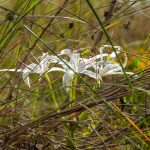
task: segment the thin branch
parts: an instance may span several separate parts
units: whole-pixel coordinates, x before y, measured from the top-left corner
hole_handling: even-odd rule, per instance
[[[113,15],[113,11],[116,4],[116,1],[118,0],[112,0],[110,4],[107,12],[105,12],[105,17],[104,24],[107,25],[107,23],[111,18]],[[92,52],[95,53],[96,47],[101,40],[103,35],[103,32],[102,31],[98,31],[94,36],[93,45]]]

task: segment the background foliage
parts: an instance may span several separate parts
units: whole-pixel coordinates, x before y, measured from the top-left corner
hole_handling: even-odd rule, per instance
[[[124,76],[108,76],[104,78],[99,88],[97,82],[87,77],[81,76],[92,86],[93,90],[86,86],[82,80],[78,79],[72,88],[73,97],[66,93],[64,87],[62,87],[62,73],[48,73],[49,79],[43,76],[39,80],[39,75],[31,75],[32,83],[31,88],[28,88],[23,81],[21,73],[13,72],[0,72],[0,145],[1,149],[36,149],[40,150],[45,149],[111,149],[115,150],[120,149],[141,149],[146,150],[150,149],[150,90],[150,72],[149,65],[150,61],[149,36],[150,31],[149,27],[150,23],[149,14],[150,0],[103,0],[99,1],[79,0],[25,0],[13,0],[1,0],[0,9],[0,68],[23,68],[25,64],[29,64],[33,62],[37,63],[37,58],[45,52],[52,54],[51,50],[58,54],[63,48],[69,48],[73,51],[77,50],[81,50],[80,55],[86,57],[90,57],[97,54],[100,46],[106,44],[111,44],[106,35],[109,34],[111,42],[115,45],[121,46],[128,56],[128,65],[125,70],[137,73],[138,77],[130,76],[128,77],[131,83],[132,87],[130,87],[128,82]],[[107,32],[105,33],[95,15],[97,14]],[[56,109],[53,99],[54,95],[59,107]],[[107,49],[107,51],[113,51],[113,49]],[[92,8],[97,13],[93,13]]]

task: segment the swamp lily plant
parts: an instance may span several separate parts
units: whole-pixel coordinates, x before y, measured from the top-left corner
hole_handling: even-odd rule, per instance
[[[112,46],[110,45],[102,45],[104,46],[100,47],[100,50],[99,50],[101,58],[99,62],[96,62],[94,66],[93,66],[98,75],[101,77],[109,75],[121,74],[125,74],[124,73],[122,69],[120,64],[115,61],[115,60],[118,54],[119,55],[122,51],[124,54],[124,63],[121,65],[125,68],[127,64],[127,56],[125,52],[123,52],[122,48],[119,46],[114,46],[115,50],[116,48],[116,52],[117,53],[113,52],[110,54],[106,53],[104,54],[103,52],[105,48],[112,48]],[[130,72],[126,72],[126,74],[132,75],[135,73]]]
[[[57,63],[58,59],[59,61],[58,57],[54,56],[48,55],[48,53],[43,53],[41,57],[40,58],[39,56],[40,60],[38,64],[34,63],[28,64],[30,65],[24,65],[26,66],[22,69],[1,69],[0,72],[21,72],[22,74],[23,79],[27,86],[30,87],[30,81],[29,76],[31,73],[38,74],[41,76],[42,75],[47,72],[50,72],[57,71],[57,70],[61,71],[61,68],[54,67],[50,69],[49,69],[48,65],[49,67],[50,63]],[[63,69],[62,70],[63,72]]]
[[[69,87],[73,86],[72,85],[72,83],[75,73],[80,74],[84,74],[88,76],[97,80],[101,79],[100,78],[97,73],[89,70],[87,69],[90,68],[95,64],[95,60],[99,58],[98,56],[92,57],[94,58],[87,59],[81,58],[79,53],[73,53],[68,49],[66,49],[61,51],[61,55],[65,55],[69,56],[70,60],[69,62],[65,60],[63,61],[65,62],[59,62],[60,65],[65,69],[65,73],[63,77],[63,84],[66,88],[67,93],[69,91]]]
[[[67,93],[72,85],[72,82],[75,75],[76,74],[83,74],[95,79],[96,79],[99,83],[103,76],[118,74],[123,74],[122,68],[121,67],[119,63],[115,60],[116,58],[116,53],[119,55],[123,51],[120,46],[115,46],[116,52],[112,52],[111,54],[105,53],[104,54],[104,49],[107,48],[111,48],[111,45],[102,45],[104,46],[100,47],[99,54],[91,58],[81,58],[79,53],[75,52],[71,52],[71,50],[70,49],[66,49],[62,50],[60,54],[57,54],[60,56],[49,55],[48,53],[43,53],[39,60],[38,64],[34,63],[27,65],[22,69],[1,69],[0,71],[3,72],[7,71],[14,72],[21,72],[22,74],[23,79],[26,84],[26,85],[30,87],[30,81],[29,76],[31,73],[35,73],[40,75],[40,76],[46,73],[51,72],[57,71],[62,72],[64,73],[63,78],[63,85],[66,89]],[[124,53],[125,62],[123,63],[123,67],[126,67],[127,61],[127,56],[125,52]],[[51,63],[59,65],[61,67],[53,67],[49,68]],[[69,57],[69,61],[63,58],[63,54]],[[126,74],[134,74],[131,72],[126,72]],[[92,71],[88,69],[93,69],[93,71]]]

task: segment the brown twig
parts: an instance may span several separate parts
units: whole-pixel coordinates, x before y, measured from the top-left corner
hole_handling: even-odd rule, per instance
[[[104,15],[105,17],[104,24],[107,25],[107,22],[111,19],[115,5],[117,1],[118,0],[112,0],[109,6],[109,8],[107,12],[106,11]],[[101,40],[103,35],[103,32],[101,31],[99,31],[95,33],[93,41],[93,45],[92,52],[95,53],[97,49],[96,47]]]
[[[7,133],[2,135],[1,138],[7,137],[5,142],[4,147],[11,143],[13,143],[14,139],[16,139],[16,137],[18,137],[22,134],[30,130],[31,129],[36,128],[41,125],[42,125],[47,122],[52,123],[50,122],[54,122],[54,120],[59,118],[59,117],[71,115],[71,114],[81,112],[87,109],[82,106],[80,105],[81,101],[80,103],[77,102],[78,105],[75,106],[69,109],[63,110],[62,111],[57,113],[53,112],[54,113],[50,112],[50,113],[46,115],[41,117],[40,119],[33,121],[23,126],[12,129],[14,130],[7,131]],[[116,87],[115,88],[114,92],[112,91],[113,85],[111,88],[111,86],[107,89],[107,93],[103,94],[103,99],[104,97],[107,101],[111,101],[123,96],[127,96],[133,93],[126,88]],[[91,108],[97,106],[97,104],[102,104],[102,102],[99,98],[99,100],[94,100],[96,101],[86,104],[86,106],[87,108]],[[144,86],[143,89],[150,89],[150,83],[146,81],[148,81],[150,80],[146,78],[146,80],[143,86]],[[140,78],[135,80],[134,78],[132,83],[136,85],[136,80],[140,81],[140,79],[143,80],[144,80],[141,76]],[[150,71],[148,70],[144,73],[146,74]],[[136,90],[135,92],[141,92],[137,90]],[[99,93],[102,93],[100,90]],[[143,73],[144,79],[145,77]],[[111,92],[111,96],[110,94]]]

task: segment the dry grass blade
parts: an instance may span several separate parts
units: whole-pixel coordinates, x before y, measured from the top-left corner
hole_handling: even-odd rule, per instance
[[[91,1],[73,0],[65,0],[61,1],[55,0],[21,0],[12,2],[2,0],[0,8],[0,27],[1,31],[0,38],[0,58],[1,62],[0,71],[0,149],[4,150],[9,149],[35,149],[42,150],[46,149],[71,150],[75,149],[79,150],[120,149],[150,149],[150,123],[150,75],[149,42],[150,38],[149,31],[149,12],[150,4],[147,0],[130,2],[126,0]],[[53,62],[53,58],[57,60]]]
[[[85,103],[84,102],[85,107],[82,106],[81,102],[76,102],[77,104],[77,106],[75,106],[69,109],[63,110],[61,112],[57,113],[50,113],[43,116],[38,119],[27,124],[7,131],[6,134],[4,131],[2,135],[1,134],[1,139],[5,139],[4,146],[4,147],[12,143],[13,143],[22,135],[29,132],[29,131],[39,127],[40,126],[48,123],[49,124],[50,124],[61,117],[69,116],[72,114],[79,114],[87,109],[87,108],[90,109],[94,107],[99,107],[98,104],[102,104],[102,102],[101,100],[95,100],[95,102],[91,102],[85,105]],[[113,86],[114,85],[107,87],[104,91],[103,89],[98,92],[101,93],[102,97],[106,99],[108,101],[112,101],[117,99],[123,96],[128,96],[132,94],[130,90],[127,90],[129,89],[125,87]],[[144,88],[149,91],[150,87],[150,78],[149,74],[150,70],[148,68],[140,77],[135,79],[131,80],[134,86],[138,83],[142,82],[143,87],[141,88]],[[120,114],[121,114],[128,120],[130,124],[136,128],[141,135],[145,137],[148,142],[148,140],[149,138],[136,126],[134,122],[130,119],[122,112],[117,108]],[[126,80],[123,81],[125,82],[121,81],[121,85],[122,83],[126,84]],[[137,93],[142,91],[136,90],[135,91],[133,91]],[[61,124],[59,124],[57,125],[61,126]],[[96,99],[96,97],[94,98]],[[53,129],[53,126],[52,127]]]

